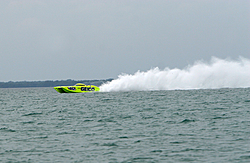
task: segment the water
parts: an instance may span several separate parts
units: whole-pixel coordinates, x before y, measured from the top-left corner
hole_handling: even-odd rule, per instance
[[[81,94],[60,94],[51,88],[23,88],[21,89],[0,89],[0,162],[174,162],[250,162],[250,88],[199,89],[195,90],[172,90],[150,91],[108,92],[101,92]]]

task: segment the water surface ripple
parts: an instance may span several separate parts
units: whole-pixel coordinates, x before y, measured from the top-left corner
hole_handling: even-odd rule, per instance
[[[0,89],[0,162],[250,162],[250,89],[223,89],[154,91],[114,92],[104,92],[81,94],[59,94],[51,88],[23,88],[21,89]]]

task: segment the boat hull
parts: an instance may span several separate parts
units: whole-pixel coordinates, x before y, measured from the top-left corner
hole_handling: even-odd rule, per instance
[[[85,86],[60,86],[54,87],[55,90],[60,93],[80,93],[93,92],[100,91],[100,88],[96,86],[92,85],[87,85]]]

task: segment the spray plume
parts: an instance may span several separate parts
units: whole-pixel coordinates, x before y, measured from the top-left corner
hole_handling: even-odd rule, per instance
[[[114,91],[135,91],[160,90],[191,89],[205,89],[228,88],[243,88],[250,87],[250,60],[245,58],[240,57],[238,61],[229,60],[225,60],[214,57],[212,57],[211,62],[207,64],[201,61],[195,62],[195,64],[184,69],[172,69],[166,68],[163,70],[161,70],[157,67],[149,70],[145,72],[137,71],[134,75],[127,74],[123,74],[118,76],[118,78],[110,82],[104,84],[100,87],[101,91],[107,92]]]

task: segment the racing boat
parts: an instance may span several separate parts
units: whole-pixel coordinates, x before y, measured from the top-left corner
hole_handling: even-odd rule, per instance
[[[90,92],[99,91],[100,89],[99,87],[92,85],[86,85],[82,83],[77,83],[76,85],[72,86],[60,86],[54,87],[55,90],[60,93],[81,93]]]

